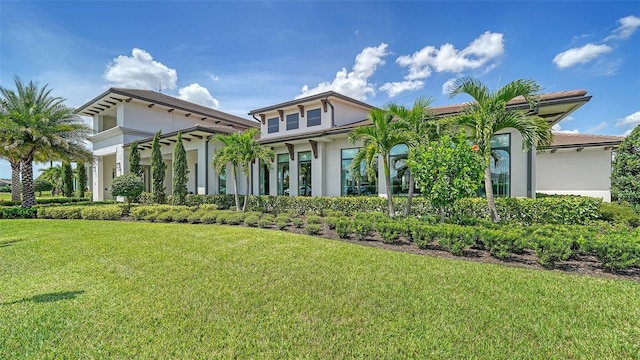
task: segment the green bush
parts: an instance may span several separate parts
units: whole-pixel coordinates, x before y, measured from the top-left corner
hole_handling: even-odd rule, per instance
[[[244,219],[244,213],[238,212],[232,212],[227,215],[226,220],[226,224],[233,225],[239,225],[243,223]]]
[[[307,233],[308,234],[312,235],[316,235],[320,233],[322,228],[322,226],[321,224],[313,223],[307,223],[305,230]]]
[[[501,259],[509,259],[512,253],[521,253],[526,248],[527,244],[524,230],[510,227],[502,227],[499,229],[479,229],[480,240],[481,240],[485,248],[495,257]]]
[[[438,244],[454,255],[458,256],[463,255],[465,249],[473,245],[475,243],[474,236],[476,231],[472,228],[456,225],[450,225],[444,224],[439,226],[444,230],[438,234]]]
[[[631,233],[627,232],[620,232],[608,234],[597,239],[592,244],[592,250],[594,254],[601,263],[604,268],[612,270],[622,270],[640,266],[640,232],[637,230]]]
[[[261,216],[253,214],[249,214],[245,216],[244,223],[248,226],[252,227],[256,227],[257,226]]]
[[[220,212],[216,211],[204,211],[200,217],[200,222],[204,224],[212,224],[217,223],[217,218]]]
[[[403,233],[405,229],[404,225],[400,222],[396,221],[385,220],[387,221],[381,221],[376,224],[378,234],[379,234],[385,243],[393,243],[397,242],[400,237]]]
[[[116,220],[120,219],[123,213],[123,208],[119,205],[103,205],[99,206],[89,206],[83,207],[81,211],[81,215],[82,219],[91,220]]]
[[[187,222],[189,218],[193,213],[194,212],[188,209],[186,209],[178,212],[173,216],[173,221],[176,222],[183,223]]]
[[[571,232],[568,228],[560,226],[544,225],[530,228],[529,242],[531,247],[534,249],[541,265],[545,267],[554,267],[558,262],[567,260],[573,254],[573,250],[576,246],[576,240]]]
[[[148,221],[147,216],[151,214],[157,214],[171,210],[176,208],[181,210],[187,207],[179,207],[168,205],[143,205],[132,207],[128,215],[136,220],[140,220],[144,219]]]
[[[339,218],[334,216],[329,216],[324,218],[325,222],[329,228],[330,229],[335,229],[336,227],[337,222]]]
[[[275,218],[270,214],[265,214],[258,222],[258,226],[262,228],[270,228],[274,225],[275,221]]]
[[[282,220],[277,220],[276,223],[276,225],[279,230],[283,230],[287,227],[288,223]]]
[[[201,220],[202,216],[205,212],[202,210],[196,210],[198,211],[194,211],[187,219],[188,222],[194,224],[201,223]]]
[[[83,218],[81,214],[82,208],[81,206],[50,206],[48,207],[42,207],[38,208],[37,214],[38,218],[57,219],[79,219]]]
[[[305,224],[305,223],[304,219],[296,217],[297,218],[293,218],[292,221],[293,225],[297,228],[302,228]]]
[[[337,222],[336,223],[336,228],[335,228],[337,235],[341,238],[346,238],[351,234],[352,230],[352,222],[349,218],[343,217],[344,218],[339,218]]]
[[[170,222],[174,221],[174,217],[180,212],[177,210],[171,210],[167,211],[161,212],[156,215],[156,221],[169,222]]]
[[[626,226],[635,228],[640,226],[640,214],[636,213],[629,205],[625,205],[617,203],[602,203],[600,207],[601,216],[602,220],[604,220],[612,224],[621,224]]]
[[[289,224],[291,221],[291,217],[287,214],[278,214],[276,217],[276,221],[280,222],[281,221],[287,223],[285,224]]]
[[[321,217],[316,215],[311,215],[306,218],[306,223],[309,224],[322,224],[323,222]]]
[[[33,208],[11,207],[5,208],[0,208],[0,219],[24,219],[33,218],[37,217],[37,208]]]
[[[352,231],[357,241],[358,240],[364,240],[371,235],[371,234],[375,229],[374,222],[370,219],[365,219],[362,217],[354,217],[352,227]]]

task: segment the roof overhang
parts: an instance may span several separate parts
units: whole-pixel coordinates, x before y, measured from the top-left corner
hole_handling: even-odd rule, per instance
[[[183,141],[189,142],[194,141],[202,140],[204,139],[209,140],[211,136],[218,134],[229,134],[236,131],[230,127],[226,128],[224,127],[214,128],[197,125],[193,127],[160,135],[160,144],[169,146],[175,144],[177,141],[177,136],[180,131],[181,133]],[[143,151],[151,149],[154,136],[151,136],[138,141],[138,148]],[[131,143],[124,144],[124,148],[130,147]]]

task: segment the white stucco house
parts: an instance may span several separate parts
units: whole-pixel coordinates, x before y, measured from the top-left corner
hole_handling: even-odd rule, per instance
[[[385,195],[384,178],[381,165],[377,181],[369,181],[364,174],[351,174],[350,164],[359,144],[353,145],[348,140],[348,134],[354,127],[370,125],[366,115],[373,106],[332,91],[255,109],[248,113],[254,120],[239,117],[172,97],[155,91],[111,88],[79,108],[78,113],[93,118],[94,134],[91,139],[96,160],[93,167],[92,185],[93,197],[96,201],[110,199],[109,188],[114,177],[128,172],[129,144],[138,139],[145,171],[145,190],[150,191],[150,157],[151,141],[155,132],[162,131],[161,149],[168,166],[165,180],[166,192],[171,193],[171,160],[178,131],[182,132],[188,159],[189,175],[188,190],[195,194],[233,193],[233,181],[228,181],[210,166],[216,150],[223,145],[209,142],[213,135],[220,133],[225,134],[253,127],[260,128],[260,143],[273,149],[276,156],[271,167],[256,163],[251,170],[251,187],[247,189],[240,185],[239,193],[300,196],[337,196],[371,194]],[[538,183],[551,191],[563,189],[546,181],[551,176],[559,176],[558,172],[545,174],[553,169],[546,165],[546,157],[551,153],[522,152],[522,137],[516,131],[505,131],[495,136],[493,147],[500,160],[492,165],[494,191],[497,196],[532,197],[542,189]],[[535,112],[553,126],[591,99],[584,90],[541,94]],[[397,194],[407,193],[408,175],[402,156],[407,147],[397,146],[392,152],[392,193]],[[465,108],[465,104],[433,107],[434,115],[441,116],[455,114]],[[507,106],[529,108],[524,99],[516,99]],[[581,155],[588,152],[573,150]],[[542,164],[536,163],[545,156]]]

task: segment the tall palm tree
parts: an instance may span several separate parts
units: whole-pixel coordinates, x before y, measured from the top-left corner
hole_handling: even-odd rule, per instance
[[[394,116],[396,120],[402,122],[404,129],[404,133],[406,137],[406,144],[409,150],[408,157],[411,157],[416,147],[420,144],[427,144],[438,139],[441,125],[432,117],[430,106],[433,100],[428,97],[418,97],[411,108],[402,105],[390,104],[387,107],[388,111]],[[415,178],[411,170],[409,173],[409,185],[406,206],[404,212],[404,216],[409,216],[411,208],[415,184]]]
[[[450,93],[450,98],[460,94],[470,95],[474,100],[467,109],[454,119],[457,124],[470,130],[472,138],[485,160],[485,191],[491,217],[494,222],[499,222],[500,218],[495,203],[491,178],[490,162],[492,154],[491,145],[491,139],[497,132],[509,128],[516,129],[523,137],[523,150],[527,151],[532,147],[541,147],[550,145],[552,140],[552,133],[549,124],[543,119],[530,112],[536,105],[536,93],[542,88],[533,80],[527,80],[521,79],[513,81],[495,91],[491,91],[478,80],[471,78],[461,78],[456,81]],[[523,97],[528,103],[530,109],[507,108],[507,104],[516,97]]]
[[[31,81],[27,84],[23,84],[19,78],[14,78],[16,92],[0,86],[0,96],[8,120],[0,138],[9,148],[19,149],[21,155],[23,192],[22,207],[32,207],[36,203],[33,185],[33,163],[34,159],[91,160],[93,155],[84,145],[83,141],[91,134],[91,128],[84,124],[71,108],[64,105],[64,99],[60,97],[54,97],[46,85],[41,88],[35,83]]]
[[[394,115],[386,110],[380,109],[373,109],[369,111],[368,118],[373,124],[370,126],[364,126],[353,129],[349,135],[349,139],[354,146],[358,141],[362,141],[362,146],[353,158],[351,166],[353,173],[359,173],[360,169],[360,163],[364,161],[367,174],[370,181],[375,180],[375,170],[378,157],[382,158],[389,212],[389,216],[394,216],[395,214],[391,193],[390,183],[391,181],[390,177],[389,154],[392,148],[396,145],[406,143],[406,137],[404,131],[404,124],[400,122],[394,122]]]
[[[247,212],[250,183],[250,171],[252,162],[256,160],[269,166],[273,162],[274,158],[273,152],[270,148],[260,145],[255,138],[260,129],[252,128],[243,132],[226,135],[218,134],[213,139],[221,142],[226,146],[217,150],[214,156],[213,166],[219,171],[223,171],[229,163],[233,166],[236,208],[239,212],[240,208],[239,203],[237,172],[237,167],[240,166],[245,175],[247,193],[244,200],[242,211]]]
[[[52,196],[60,190],[62,189],[63,185],[63,169],[61,165],[55,165],[57,166],[52,166],[46,169],[40,169],[41,173],[39,177],[47,181],[53,185],[51,192]]]

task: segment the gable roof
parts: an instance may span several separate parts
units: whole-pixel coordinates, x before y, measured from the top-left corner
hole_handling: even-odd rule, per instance
[[[112,87],[80,107],[76,109],[76,113],[88,116],[92,116],[108,109],[120,102],[128,102],[134,99],[148,103],[150,108],[154,105],[159,105],[172,109],[180,110],[188,113],[192,113],[213,120],[223,121],[237,125],[242,128],[255,127],[259,126],[257,122],[220,111],[158,92],[150,90],[119,88]]]
[[[560,133],[554,132],[553,137],[553,142],[550,147],[551,149],[572,148],[597,147],[602,146],[618,147],[624,138],[623,136],[614,136],[600,135],[582,134]]]
[[[333,97],[362,106],[368,108],[374,108],[374,106],[368,104],[358,100],[339,93],[334,91],[328,91],[321,93],[317,94],[308,96],[281,103],[253,110],[248,113],[250,115],[254,115],[287,107],[311,101],[322,99],[329,97]]]

